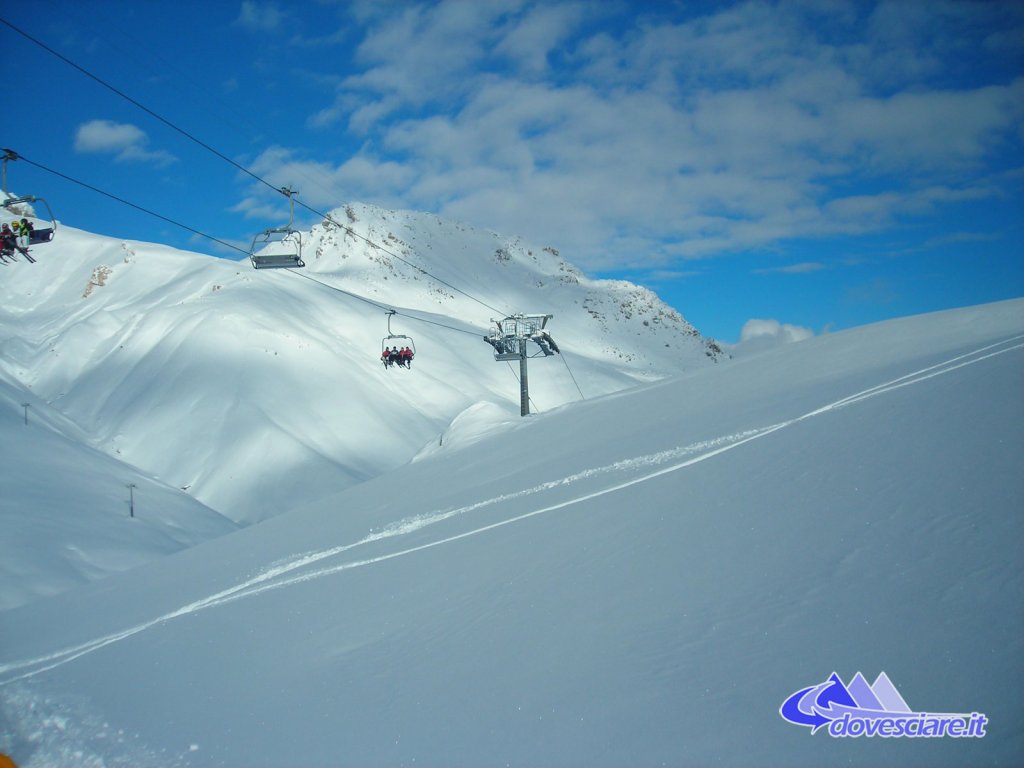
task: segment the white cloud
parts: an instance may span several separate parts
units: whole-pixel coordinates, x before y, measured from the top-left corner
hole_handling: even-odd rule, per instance
[[[448,99],[465,92],[477,78],[478,67],[499,40],[507,15],[523,4],[517,0],[491,0],[479,3],[460,0],[444,0],[435,4],[401,5],[402,10],[375,20],[357,51],[357,58],[367,69],[345,81],[346,88],[380,95],[396,106]]]
[[[133,125],[127,124],[118,124],[104,120],[94,120],[79,126],[76,134],[75,145],[75,150],[82,153],[97,152],[118,152],[146,141],[146,134],[140,129]]]
[[[653,283],[663,283],[689,279],[689,278],[702,276],[703,272],[699,271],[665,270],[653,270],[643,276],[643,280]]]
[[[584,15],[600,9],[596,5],[585,6],[579,2],[536,6],[522,18],[515,21],[495,49],[497,53],[515,61],[521,71],[534,75],[540,75],[548,70],[548,57],[572,32]]]
[[[814,332],[810,329],[804,327],[781,323],[773,319],[750,319],[744,325],[741,331],[740,341],[727,349],[735,358],[763,352],[782,345],[802,341],[814,336]]]
[[[803,274],[820,271],[827,268],[825,265],[819,262],[801,262],[794,264],[753,270],[757,274],[767,274],[771,273],[792,274]]]
[[[256,2],[256,0],[243,0],[236,23],[241,26],[253,31],[273,31],[280,27],[284,18],[284,14],[275,4],[266,2]]]
[[[408,187],[410,180],[408,169],[398,163],[372,163],[359,156],[354,157],[339,166],[301,158],[295,150],[274,146],[264,151],[248,165],[248,169],[269,183],[252,185],[247,196],[231,209],[244,214],[248,218],[263,219],[279,223],[287,221],[288,209],[287,199],[275,190],[288,186],[296,191],[295,221],[311,216],[305,205],[324,214],[347,202],[368,199],[372,196],[388,205],[401,206],[401,202],[395,193]]]
[[[621,16],[598,32],[580,4],[515,1],[481,3],[446,0],[432,4],[398,4],[385,14],[360,5],[366,35],[355,51],[359,71],[343,81],[334,100],[308,118],[320,130],[345,129],[365,142],[357,157],[338,167],[318,169],[332,181],[358,181],[352,197],[424,209],[555,244],[585,268],[678,268],[678,261],[764,249],[786,239],[883,232],[912,217],[940,215],[946,207],[994,193],[983,173],[996,148],[1024,125],[1024,81],[986,84],[965,78],[939,79],[950,63],[946,54],[965,46],[961,15],[977,5],[941,8],[935,18],[899,4],[879,3],[872,13],[854,3],[742,3],[701,16],[666,22],[665,14]],[[877,63],[893,51],[909,65],[897,74]],[[556,51],[560,69],[549,66]]]
[[[984,159],[1000,136],[1024,116],[1021,98],[1024,94],[1024,78],[1007,85],[996,85],[972,89],[899,93],[887,98],[860,98],[841,101],[832,106],[829,117],[830,139],[821,145],[837,154],[850,156],[865,164],[867,169],[892,172],[907,168],[919,173],[925,171],[959,171]]]
[[[741,332],[740,341],[748,341],[767,337],[779,340],[784,343],[799,341],[809,338],[814,335],[813,331],[807,328],[788,324],[783,324],[776,320],[750,319],[744,325]]]
[[[115,160],[123,162],[139,162],[152,163],[160,167],[176,162],[176,158],[170,153],[163,150],[154,151],[147,149],[148,137],[146,133],[134,125],[116,123],[106,120],[93,120],[79,126],[76,132],[74,147],[75,151],[84,154],[94,153],[115,155]]]

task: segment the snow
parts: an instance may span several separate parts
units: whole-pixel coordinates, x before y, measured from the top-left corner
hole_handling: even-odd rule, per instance
[[[0,539],[0,610],[13,607],[39,596],[54,594],[110,573],[125,570],[152,559],[237,529],[238,525],[179,491],[148,477],[139,470],[89,447],[84,433],[42,401],[0,376],[0,439],[5,448],[5,459],[0,464],[0,516],[5,534]],[[131,495],[135,495],[137,516],[132,519]]]
[[[541,411],[580,398],[571,375],[579,372],[591,397],[708,364],[718,357],[687,322],[646,290],[620,282],[588,280],[553,252],[419,214],[352,205],[335,213],[365,239],[318,227],[306,235],[306,271],[254,271],[248,264],[206,257],[151,244],[119,241],[61,226],[58,240],[37,249],[38,265],[12,264],[2,271],[0,369],[87,431],[94,446],[190,492],[198,500],[242,524],[261,520],[347,484],[357,483],[405,463],[475,402],[518,403],[518,371],[493,361],[482,338],[496,314],[541,308],[557,315],[551,327],[566,356],[532,364],[531,399]],[[380,344],[387,331],[385,309],[393,307],[404,314],[393,319],[392,331],[415,336],[419,356],[411,371],[381,369]],[[461,295],[422,274],[423,267],[470,295]]]
[[[419,359],[408,373],[374,368],[380,317],[336,309],[337,300],[289,274],[258,275],[152,249],[146,269],[168,273],[161,285],[118,265],[107,285],[94,291],[113,318],[81,305],[80,277],[91,262],[46,265],[79,285],[61,300],[58,279],[5,289],[3,323],[29,342],[3,341],[4,438],[67,440],[68,472],[120,449],[142,475],[173,477],[162,511],[191,471],[209,507],[258,522],[91,582],[4,611],[0,666],[0,748],[25,766],[646,765],[1007,765],[1024,757],[1020,717],[1024,624],[1022,571],[1024,300],[886,322],[712,364],[696,336],[684,370],[667,371],[656,340],[641,343],[633,361],[601,349],[626,346],[632,323],[603,319],[615,331],[602,336],[600,319],[547,298],[570,338],[591,338],[573,368],[588,400],[547,390],[556,406],[519,419],[515,380],[499,377],[484,343],[416,332]],[[844,679],[885,673],[914,711],[986,713],[990,721],[985,739],[832,739],[783,721],[778,708],[793,691],[824,681],[835,670]],[[373,292],[360,252],[346,257],[353,271],[310,259],[309,273]],[[425,282],[395,265],[405,305],[423,313],[434,299]],[[411,217],[378,212],[376,235],[412,242]],[[7,474],[4,515],[42,506]],[[123,497],[122,462],[92,473],[111,498]],[[553,380],[560,369],[548,360],[532,362],[531,383]],[[31,537],[41,570],[60,570],[58,556]],[[464,266],[470,290],[494,284],[482,265]],[[42,446],[17,475],[41,472],[54,448]],[[37,402],[41,422],[25,429],[18,402]],[[64,471],[51,480],[68,507],[77,490],[63,487]],[[456,325],[467,315],[433,306],[434,316]],[[506,288],[503,298],[520,307],[528,294]],[[268,396],[271,369],[283,385]],[[103,381],[120,394],[103,398]]]

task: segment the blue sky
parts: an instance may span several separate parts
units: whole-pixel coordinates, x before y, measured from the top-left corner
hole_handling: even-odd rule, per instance
[[[593,276],[623,277],[651,287],[707,335],[734,342],[752,317],[822,333],[891,317],[1024,296],[1024,2],[794,0],[790,2],[531,2],[527,0],[347,2],[21,0],[0,16],[276,186],[290,185],[317,211],[354,201],[430,212],[556,249]],[[255,232],[287,220],[285,200],[7,27],[0,24],[9,95],[0,141],[30,160],[244,248]],[[228,250],[22,162],[8,167],[10,190],[45,197],[66,224],[113,236],[156,241],[225,256]]]

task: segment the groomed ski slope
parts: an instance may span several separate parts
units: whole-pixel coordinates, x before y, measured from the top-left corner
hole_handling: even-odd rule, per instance
[[[526,419],[502,422],[484,409],[413,463],[318,503],[101,582],[5,613],[0,665],[3,748],[27,765],[333,766],[338,765],[994,765],[1021,762],[1024,743],[1019,726],[1024,627],[1021,561],[1024,428],[1024,302],[1017,301],[895,321],[802,342],[776,351]],[[778,707],[793,691],[825,680],[835,670],[846,680],[859,670],[871,680],[884,670],[915,711],[984,712],[990,721],[985,739],[837,740],[782,721]]]

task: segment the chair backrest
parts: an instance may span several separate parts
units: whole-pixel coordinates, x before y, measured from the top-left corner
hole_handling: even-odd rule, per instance
[[[52,240],[54,236],[54,232],[53,228],[34,229],[30,235],[30,244],[39,244],[48,242]]]

